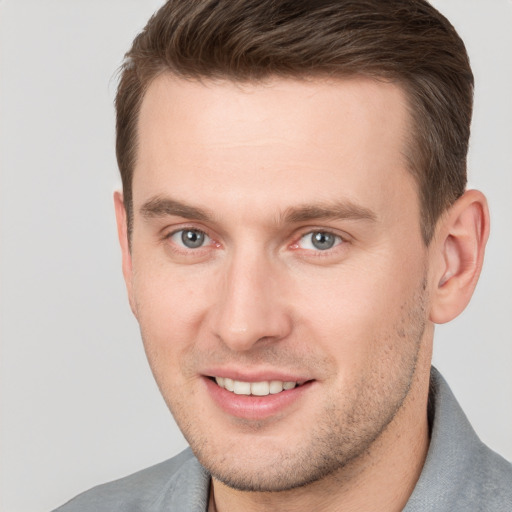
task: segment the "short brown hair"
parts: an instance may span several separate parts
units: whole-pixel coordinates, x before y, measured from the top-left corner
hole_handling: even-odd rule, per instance
[[[123,184],[125,206],[128,214],[128,229],[130,233],[133,217],[132,178],[136,161],[138,113],[146,90],[154,78],[165,72],[189,79],[218,78],[236,81],[256,81],[271,77],[337,77],[360,75],[395,81],[402,86],[408,97],[412,123],[412,134],[408,149],[409,167],[418,184],[421,209],[422,234],[426,244],[431,241],[438,218],[464,192],[466,185],[466,163],[473,99],[473,77],[464,44],[449,21],[424,0],[169,0],[158,10],[135,40],[124,61],[116,99],[117,119],[116,153]]]

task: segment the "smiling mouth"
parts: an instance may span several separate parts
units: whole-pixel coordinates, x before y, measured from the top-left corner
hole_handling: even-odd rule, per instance
[[[266,396],[272,394],[276,394],[293,389],[304,384],[307,381],[280,381],[274,380],[270,381],[250,382],[241,381],[223,377],[211,377],[211,380],[215,381],[219,387],[238,395],[257,396]]]

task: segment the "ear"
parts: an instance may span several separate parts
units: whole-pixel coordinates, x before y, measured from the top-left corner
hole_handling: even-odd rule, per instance
[[[465,308],[470,300],[481,272],[485,248],[489,234],[489,215],[486,198],[480,191],[470,190],[460,197],[445,215],[439,221],[433,243],[433,252],[434,268],[431,300],[431,321],[438,324],[448,322],[460,314]]]
[[[122,254],[122,270],[128,294],[129,301],[132,311],[136,316],[135,312],[132,287],[132,279],[133,275],[132,266],[132,259],[127,222],[127,215],[123,200],[123,196],[121,192],[117,191],[114,194],[114,202],[116,218],[118,237]]]

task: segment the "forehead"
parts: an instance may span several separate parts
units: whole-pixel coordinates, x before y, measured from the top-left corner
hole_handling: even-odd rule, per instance
[[[256,214],[259,206],[285,208],[294,202],[328,201],[341,198],[358,203],[368,203],[374,208],[385,208],[388,202],[404,202],[404,193],[416,201],[416,188],[407,167],[405,153],[410,121],[404,92],[396,85],[361,77],[331,80],[313,79],[309,80],[273,79],[263,83],[240,84],[227,81],[191,81],[163,74],[150,85],[141,106],[138,130],[138,154],[133,183],[134,208],[156,195],[169,195],[179,200],[207,202],[215,204],[221,196],[227,209],[246,206]]]

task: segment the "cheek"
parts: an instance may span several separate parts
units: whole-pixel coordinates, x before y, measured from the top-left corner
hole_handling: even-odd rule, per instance
[[[419,264],[416,270],[405,273],[401,271],[401,266],[390,261],[385,265],[382,260],[376,266],[367,261],[360,260],[360,265],[348,265],[333,272],[303,280],[300,292],[296,294],[297,306],[301,311],[300,320],[310,335],[315,337],[320,345],[335,358],[347,362],[352,361],[355,366],[365,364],[372,354],[388,348],[394,342],[398,343],[398,332],[403,321],[404,305],[410,300],[411,290],[417,290],[421,284],[422,274]]]
[[[134,274],[133,287],[133,293],[137,319],[140,325],[147,352],[157,352],[159,357],[176,357],[177,353],[187,350],[190,344],[196,341],[207,307],[207,298],[205,276],[192,272],[181,272],[168,267],[146,266]]]

